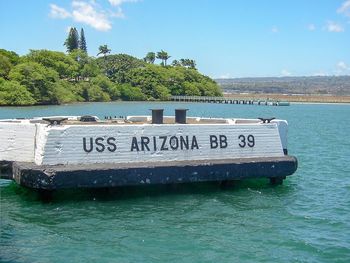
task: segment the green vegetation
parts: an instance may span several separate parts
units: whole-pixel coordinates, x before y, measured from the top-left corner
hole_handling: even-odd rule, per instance
[[[78,102],[126,100],[168,100],[171,95],[188,95],[221,96],[221,91],[217,84],[210,78],[201,74],[196,70],[194,61],[189,59],[174,60],[170,66],[166,64],[170,57],[168,53],[162,50],[158,52],[149,52],[144,59],[139,59],[126,54],[110,54],[111,50],[105,45],[100,45],[98,55],[103,55],[97,58],[88,56],[86,42],[83,29],[79,37],[77,29],[71,28],[65,44],[68,54],[61,52],[45,50],[30,50],[29,54],[20,57],[14,52],[0,49],[0,105],[24,105],[57,104]],[[162,61],[159,66],[155,64],[156,58]]]
[[[156,58],[156,54],[153,52],[148,52],[145,58],[144,59],[145,62],[149,63],[154,64]]]
[[[98,55],[102,54],[104,57],[111,52],[111,48],[110,50],[107,45],[102,45],[100,46],[99,47],[99,51],[97,55]]]
[[[70,31],[66,40],[64,44],[66,46],[67,50],[67,52],[72,52],[74,50],[79,48],[79,37],[77,29],[75,27],[71,27],[73,28],[70,28]]]
[[[86,43],[85,36],[83,28],[81,30],[79,45],[79,49],[85,52],[86,54],[87,52],[87,48]]]
[[[161,52],[157,52],[156,58],[161,60],[162,61],[161,64],[163,66],[167,66],[167,60],[172,56],[169,56],[167,52],[163,50],[159,51]]]

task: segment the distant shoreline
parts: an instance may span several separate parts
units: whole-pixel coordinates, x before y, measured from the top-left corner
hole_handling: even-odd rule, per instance
[[[275,94],[255,93],[224,93],[224,97],[228,97],[240,99],[260,99],[269,100],[284,101],[302,103],[343,103],[347,104],[350,103],[350,96],[325,95],[315,94],[304,94],[306,95],[298,94]]]
[[[350,75],[345,75],[343,76],[315,76],[293,77],[276,77],[254,78],[218,79],[215,80],[220,86],[225,93],[238,93],[274,94],[296,94],[301,95],[310,94],[323,95],[327,96],[331,94],[335,94],[338,96],[350,96]]]

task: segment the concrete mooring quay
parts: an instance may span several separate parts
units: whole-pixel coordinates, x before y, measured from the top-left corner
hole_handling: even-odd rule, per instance
[[[286,177],[294,173],[297,168],[297,159],[292,156],[284,156],[282,157],[275,157],[230,159],[210,160],[166,162],[154,162],[127,164],[107,164],[73,165],[36,165],[32,163],[20,162],[6,163],[2,163],[1,177],[14,180],[19,184],[26,187],[41,190],[53,190],[71,188],[92,188],[145,185],[158,184],[169,184],[194,182],[217,181],[226,182],[251,178],[268,178],[272,184],[281,184]]]
[[[173,101],[184,102],[193,102],[212,103],[233,104],[237,104],[258,105],[279,106],[289,106],[290,104],[289,102],[285,101],[278,101],[266,99],[238,99],[230,97],[221,97],[199,96],[171,96],[171,100]]]

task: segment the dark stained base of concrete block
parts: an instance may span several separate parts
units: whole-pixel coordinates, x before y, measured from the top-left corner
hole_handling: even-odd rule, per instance
[[[0,161],[0,179],[12,179],[12,166],[13,162],[7,161]]]
[[[132,185],[159,184],[168,184],[192,182],[239,180],[249,178],[270,178],[271,183],[281,183],[285,177],[294,173],[297,168],[297,159],[292,156],[283,156],[285,157],[267,158],[255,158],[210,160],[147,163],[105,164],[83,165],[71,165],[39,166],[32,163],[23,163],[17,162],[13,163],[13,179],[19,184],[23,186],[36,189],[51,190],[67,188],[85,188],[112,187]]]

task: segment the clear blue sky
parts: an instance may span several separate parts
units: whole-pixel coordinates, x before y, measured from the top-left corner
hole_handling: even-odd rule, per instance
[[[350,75],[350,0],[225,0],[70,0],[39,0],[35,1],[13,0],[0,0],[0,48],[12,50],[22,55],[27,53],[29,49],[45,49],[65,51],[63,43],[67,35],[67,28],[71,27],[84,28],[90,55],[96,55],[99,45],[106,44],[112,49],[112,53],[126,53],[141,58],[149,51],[158,51],[162,48],[171,55],[171,59],[188,58],[195,59],[199,70],[212,77],[234,77],[320,75]]]

